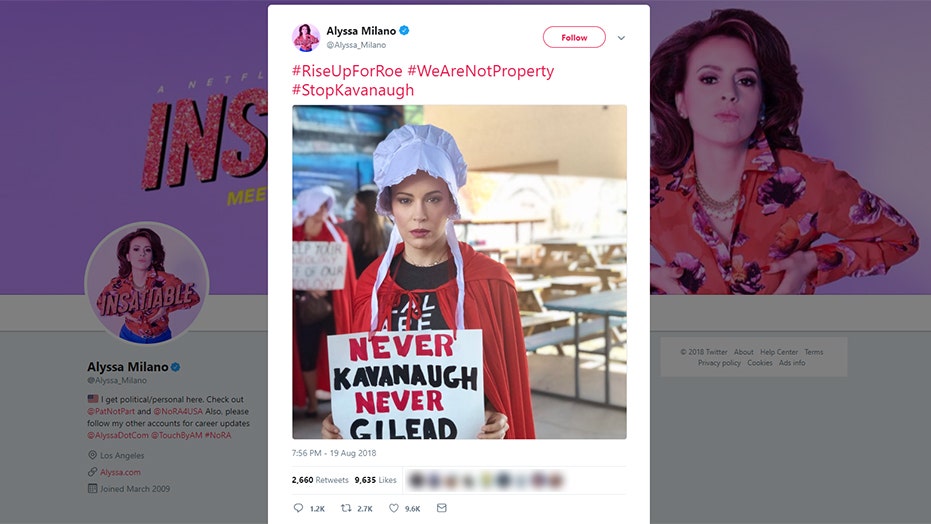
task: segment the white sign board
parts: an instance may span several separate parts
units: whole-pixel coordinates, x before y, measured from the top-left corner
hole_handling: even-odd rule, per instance
[[[336,290],[341,289],[345,286],[346,267],[348,258],[347,251],[347,245],[343,242],[316,242],[302,241],[300,242],[292,242],[292,288],[296,290]]]
[[[328,337],[333,419],[344,439],[476,439],[484,422],[484,398],[481,330],[457,330],[455,339],[451,330],[377,332],[370,337],[368,332]]]

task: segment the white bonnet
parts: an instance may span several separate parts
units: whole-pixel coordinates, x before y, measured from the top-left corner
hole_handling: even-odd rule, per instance
[[[303,223],[308,216],[316,214],[325,202],[328,206],[329,214],[332,220],[336,199],[335,191],[328,186],[320,186],[310,187],[302,191],[298,194],[293,212],[293,225],[297,226]]]
[[[378,187],[377,212],[385,216],[391,216],[390,196],[386,189],[399,183],[419,170],[427,172],[432,176],[446,182],[455,204],[455,213],[449,217],[456,219],[461,218],[460,208],[457,197],[458,189],[466,184],[467,166],[453,136],[440,128],[430,125],[404,125],[390,133],[376,148],[373,154],[374,174],[374,182]]]

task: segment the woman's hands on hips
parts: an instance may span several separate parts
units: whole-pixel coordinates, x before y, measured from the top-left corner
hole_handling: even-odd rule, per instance
[[[803,292],[805,283],[808,277],[817,267],[817,255],[812,251],[796,251],[784,259],[773,262],[769,265],[768,274],[784,273],[781,282],[773,294],[799,294]]]
[[[669,295],[680,295],[685,294],[679,284],[678,279],[684,274],[684,269],[677,267],[651,266],[650,279],[651,288],[655,288]]]

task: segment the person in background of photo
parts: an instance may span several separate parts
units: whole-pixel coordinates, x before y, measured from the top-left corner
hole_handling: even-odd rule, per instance
[[[359,277],[370,264],[385,252],[391,230],[385,219],[377,213],[376,208],[377,193],[372,190],[360,190],[354,196],[354,215],[351,220],[340,223],[339,227],[346,233],[351,247],[356,270],[356,276]]]
[[[803,155],[797,129],[802,107],[802,92],[785,38],[779,30],[753,11],[727,8],[681,29],[657,46],[651,61],[651,113],[654,125],[651,154],[651,244],[665,264],[651,267],[651,289],[657,294],[812,294],[817,287],[846,276],[880,275],[916,253],[919,243],[917,233],[904,217],[881,198],[862,188],[850,175],[835,168],[832,162]],[[814,244],[824,233],[837,238],[833,243]]]
[[[312,418],[317,417],[317,400],[316,393],[318,389],[329,389],[327,342],[328,335],[349,333],[351,322],[351,302],[356,283],[355,270],[351,253],[347,250],[346,275],[343,289],[330,291],[324,290],[293,290],[293,355],[294,363],[293,406],[304,407],[306,416]],[[332,212],[336,199],[333,190],[326,186],[318,186],[301,191],[296,200],[296,211],[293,215],[292,240],[296,242],[305,241],[348,243],[347,237],[334,225]],[[307,324],[301,322],[298,312],[299,300],[322,299],[330,303],[333,311],[323,319]]]
[[[386,253],[367,268],[360,280],[354,300],[353,332],[408,331],[431,329],[482,329],[486,423],[477,437],[481,439],[517,438],[528,439],[535,437],[531,404],[527,358],[514,283],[504,266],[475,251],[466,243],[457,242],[452,220],[461,217],[457,194],[466,181],[467,167],[453,137],[444,130],[428,125],[405,125],[389,134],[377,147],[373,156],[376,183],[378,187],[377,209],[380,214],[391,217],[395,224]],[[330,415],[323,422],[323,438],[342,438]]]
[[[306,24],[302,24],[299,28],[299,36],[294,41],[294,45],[298,47],[301,52],[308,52],[312,51],[314,46],[319,42],[319,39],[311,33],[310,25]]]
[[[172,339],[168,314],[174,311],[191,308],[201,302],[193,283],[186,283],[177,277],[165,271],[164,264],[166,255],[160,236],[148,228],[140,228],[122,237],[118,244],[116,253],[119,264],[118,275],[109,282],[98,297],[97,307],[101,315],[109,314],[108,310],[115,301],[129,306],[122,315],[124,323],[119,333],[119,338],[141,344],[154,344]],[[173,298],[168,299],[169,289]],[[160,305],[170,301],[170,305]]]

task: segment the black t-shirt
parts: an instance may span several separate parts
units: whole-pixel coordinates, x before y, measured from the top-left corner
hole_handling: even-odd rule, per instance
[[[412,291],[417,301],[413,311],[409,311],[411,307],[409,295],[405,293],[400,296],[399,304],[392,309],[389,319],[391,331],[443,330],[449,328],[440,310],[435,289],[448,282],[455,274],[455,267],[451,259],[432,267],[417,267],[404,260],[402,255],[398,255],[393,259],[389,270],[397,284],[404,290]],[[421,315],[417,318],[417,306]]]

